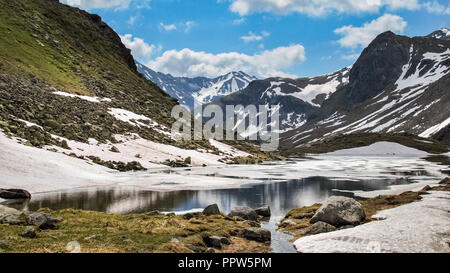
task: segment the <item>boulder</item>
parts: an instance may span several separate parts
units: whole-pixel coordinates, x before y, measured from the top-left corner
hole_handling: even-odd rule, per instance
[[[57,224],[60,220],[56,218],[53,218],[50,214],[46,213],[39,212],[35,212],[28,215],[28,221],[27,219],[28,224],[36,226],[40,229],[42,230],[47,229],[55,229]]]
[[[247,228],[249,229],[245,229],[242,234],[242,237],[248,240],[251,240],[260,242],[264,242],[271,241],[271,233],[269,230],[261,228]]]
[[[337,227],[348,225],[358,225],[364,220],[366,216],[363,208],[361,204],[355,200],[351,198],[335,196],[329,198],[318,210],[309,222],[313,224],[321,221]]]
[[[309,235],[313,235],[317,234],[330,232],[335,231],[336,231],[336,227],[333,226],[324,222],[319,221],[311,226],[310,225],[307,229],[306,227],[305,233]]]
[[[213,204],[208,206],[203,210],[203,214],[208,216],[211,215],[219,215],[220,213],[220,212],[219,208],[217,204]]]
[[[255,212],[259,215],[265,217],[271,217],[271,211],[269,206],[268,205],[255,209]]]
[[[222,237],[216,236],[204,236],[203,239],[204,243],[209,247],[218,248],[216,249],[221,249],[222,245],[222,241],[221,243]]]
[[[233,217],[240,217],[246,220],[248,220],[257,221],[258,217],[257,213],[252,209],[248,207],[243,206],[239,206],[232,209],[228,216]]]
[[[22,189],[0,189],[0,198],[5,199],[29,199],[31,198],[31,194],[27,191]]]
[[[25,238],[29,238],[32,239],[37,237],[36,232],[34,228],[33,227],[29,227],[25,229],[24,232],[21,233],[20,236]]]

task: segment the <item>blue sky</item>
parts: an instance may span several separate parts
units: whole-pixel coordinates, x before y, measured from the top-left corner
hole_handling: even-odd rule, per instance
[[[119,34],[126,45],[131,49],[136,59],[156,70],[178,76],[216,76],[234,70],[241,70],[261,78],[272,76],[304,77],[329,73],[353,64],[361,50],[378,34],[387,30],[410,36],[421,36],[443,27],[450,27],[450,3],[446,0],[321,0],[131,0],[62,0],[64,2],[98,14]]]

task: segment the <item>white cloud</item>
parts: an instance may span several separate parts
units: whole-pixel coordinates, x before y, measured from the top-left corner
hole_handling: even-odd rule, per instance
[[[161,29],[165,30],[166,31],[171,31],[176,29],[177,28],[175,24],[171,24],[165,25],[164,23],[160,22],[160,25]]]
[[[342,47],[355,48],[359,46],[365,47],[379,34],[386,31],[401,32],[407,27],[407,23],[402,17],[395,15],[390,14],[386,14],[370,22],[365,23],[362,27],[355,27],[351,25],[342,27],[335,30],[334,32],[339,35],[344,36],[339,40],[337,41]]]
[[[446,7],[438,2],[439,1],[434,1],[432,2],[427,2],[423,4],[424,8],[430,13],[445,15],[450,15],[450,4]]]
[[[232,0],[230,10],[239,14],[242,16],[257,12],[270,12],[283,15],[293,13],[299,13],[306,14],[310,16],[319,16],[331,13],[331,12],[344,13],[378,12],[381,8],[385,7],[392,10],[403,9],[412,10],[420,8],[419,0]]]
[[[194,21],[188,21],[184,23],[185,31],[186,33],[190,31],[196,24]]]
[[[233,25],[238,25],[242,24],[247,20],[243,17],[241,17],[241,18],[233,20]]]
[[[92,9],[113,8],[120,9],[124,9],[128,8],[131,1],[132,0],[61,0],[61,2],[69,5],[79,7],[79,8],[88,10]]]
[[[341,58],[345,60],[354,61],[359,58],[360,54],[361,53],[357,53],[355,54],[350,54],[341,56]]]
[[[240,37],[243,41],[248,42],[257,41],[261,41],[263,38],[263,36],[254,34],[253,32],[249,32],[247,36],[242,36]]]
[[[152,54],[156,46],[154,45],[147,44],[143,39],[136,37],[134,37],[134,39],[132,34],[124,34],[126,35],[120,36],[123,44],[132,51],[132,55],[137,59],[148,59]]]
[[[248,35],[244,36],[241,36],[240,39],[247,43],[248,42],[260,41],[264,39],[264,37],[266,37],[270,36],[270,33],[266,31],[262,31],[261,34],[261,35],[254,34],[253,32],[249,32]]]
[[[149,67],[157,71],[165,73],[170,73],[176,76],[185,76],[189,77],[202,76],[214,77],[225,74],[231,71],[244,71],[262,78],[277,76],[286,77],[295,77],[295,75],[291,75],[280,70],[289,68],[306,60],[305,50],[302,45],[297,44],[289,46],[276,48],[272,50],[267,50],[255,55],[250,55],[234,52],[215,54],[194,51],[188,48],[179,51],[175,50],[170,50],[165,52],[159,57],[154,60],[147,63]]]

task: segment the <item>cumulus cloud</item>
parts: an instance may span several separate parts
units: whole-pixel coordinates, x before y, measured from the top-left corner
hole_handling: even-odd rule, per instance
[[[283,70],[305,61],[305,49],[301,44],[279,47],[272,50],[266,50],[258,54],[250,55],[234,52],[215,54],[194,51],[186,48],[179,51],[175,50],[170,50],[165,52],[159,57],[146,64],[153,69],[165,73],[170,73],[176,76],[185,76],[190,77],[203,76],[214,77],[225,74],[231,71],[241,71],[263,78],[276,76],[285,77],[295,77],[295,75],[291,75],[282,71]]]
[[[131,49],[132,53],[133,56],[138,59],[148,59],[152,54],[156,47],[155,45],[151,45],[146,43],[143,39],[137,37],[133,37],[133,35],[131,34],[126,34],[120,37],[122,41],[122,42],[127,48]]]
[[[402,17],[395,15],[390,14],[386,14],[370,22],[366,23],[360,27],[355,27],[351,25],[341,27],[335,30],[334,33],[344,36],[337,41],[342,47],[355,48],[359,46],[365,47],[379,34],[386,31],[401,32],[407,27],[407,23]]]
[[[251,13],[262,12],[271,12],[283,15],[293,13],[299,13],[306,14],[310,16],[321,16],[332,12],[347,13],[378,12],[381,8],[385,7],[392,10],[403,9],[412,10],[420,8],[419,0],[232,0],[230,10],[243,16]]]
[[[131,1],[132,0],[61,0],[61,2],[66,4],[88,10],[93,9],[111,8],[122,9],[128,8]]]

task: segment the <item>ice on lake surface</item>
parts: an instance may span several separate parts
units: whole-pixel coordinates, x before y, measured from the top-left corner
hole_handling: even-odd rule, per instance
[[[341,195],[358,198],[354,193],[375,193],[398,188],[403,190],[412,187],[420,187],[422,183],[438,182],[443,176],[440,171],[443,167],[415,157],[393,157],[317,156],[310,159],[298,159],[285,162],[246,166],[225,166],[155,170],[145,173],[123,174],[123,182],[105,187],[80,188],[68,191],[35,194],[30,202],[23,204],[9,204],[10,206],[21,209],[36,210],[40,208],[62,209],[66,208],[81,209],[123,214],[144,212],[153,210],[181,212],[203,208],[210,204],[217,203],[222,211],[226,213],[236,206],[247,206],[254,208],[267,204],[272,208],[272,218],[262,226],[271,230],[274,238],[272,246],[276,252],[293,252],[294,248],[289,241],[290,236],[276,232],[276,225],[290,209],[322,202],[332,195]]]

